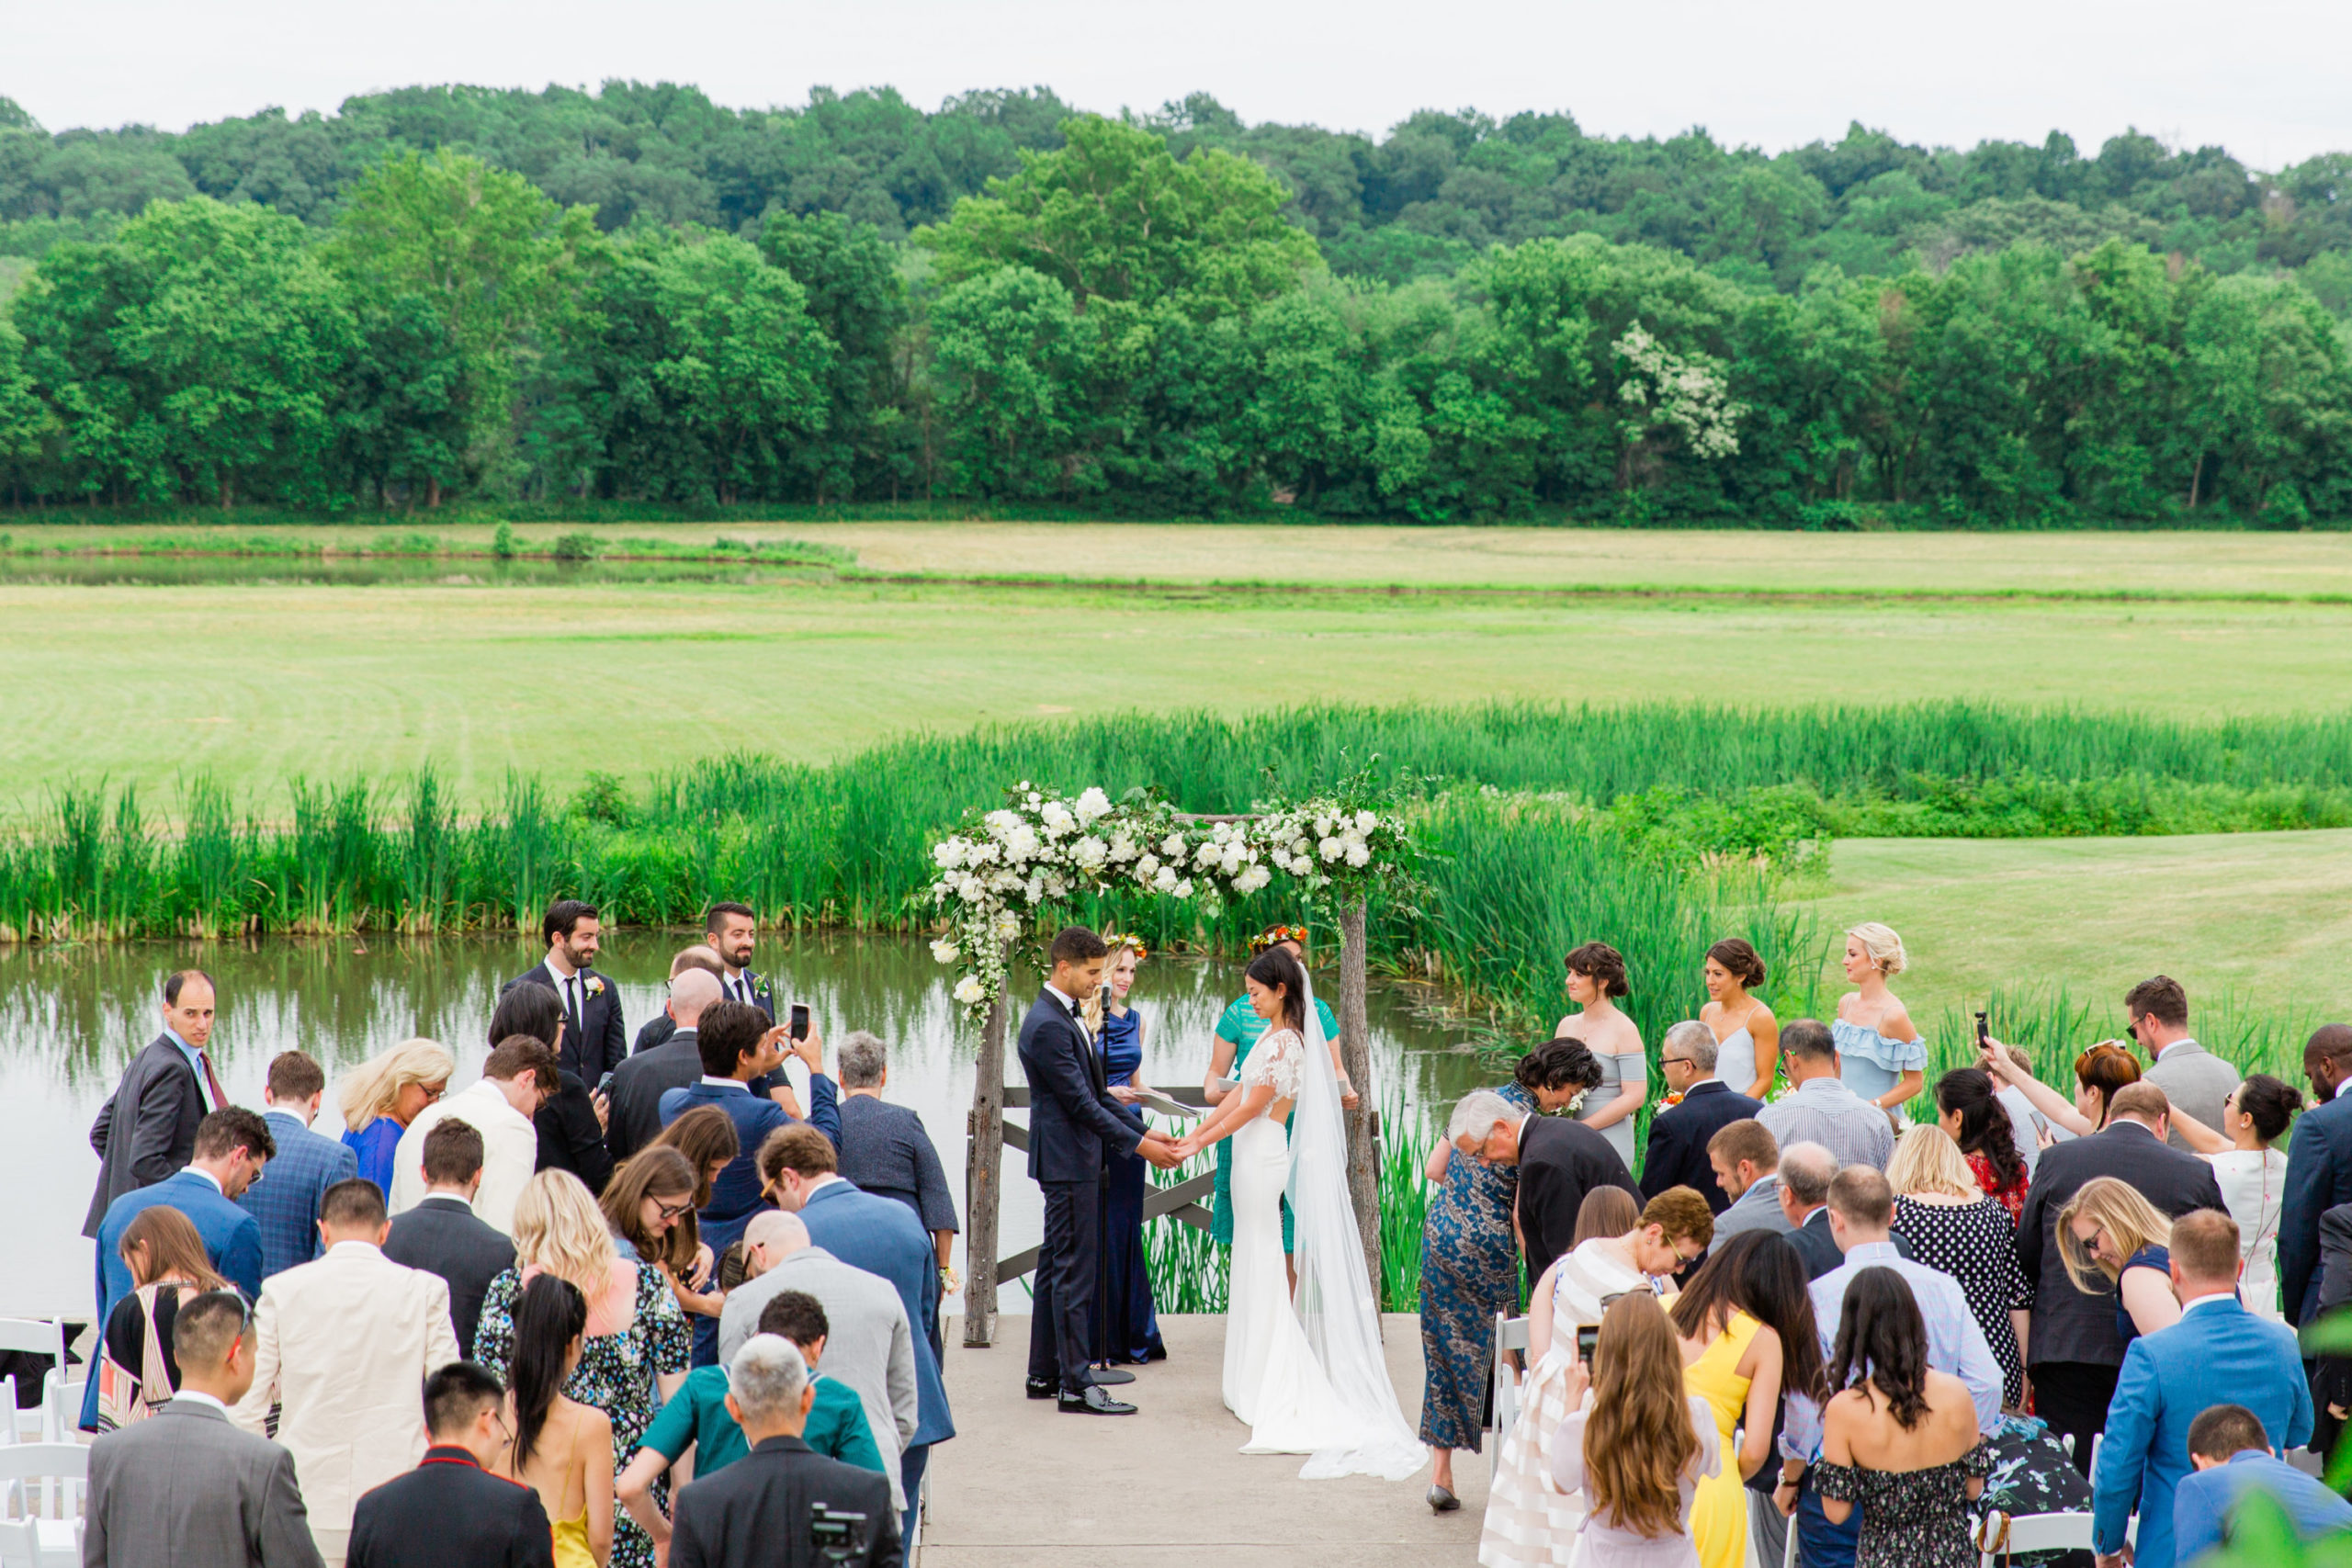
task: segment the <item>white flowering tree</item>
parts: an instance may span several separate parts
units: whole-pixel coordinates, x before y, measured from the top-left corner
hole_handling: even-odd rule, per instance
[[[1737,426],[1749,411],[1746,405],[1731,399],[1721,367],[1704,354],[1678,355],[1669,351],[1636,320],[1611,345],[1623,373],[1616,391],[1625,412],[1618,425],[1622,438],[1619,480],[1621,490],[1632,484],[1637,457],[1656,442],[1678,437],[1688,450],[1702,460],[1716,460],[1738,453]]]
[[[982,1031],[967,1174],[966,1344],[987,1345],[993,1339],[1008,974],[1014,946],[1040,934],[1052,913],[1074,897],[1131,892],[1193,902],[1211,917],[1227,899],[1251,895],[1285,877],[1315,898],[1336,906],[1342,936],[1340,1020],[1342,1062],[1354,1084],[1371,1085],[1365,1001],[1365,906],[1374,884],[1409,878],[1416,859],[1412,840],[1390,803],[1360,774],[1327,794],[1298,802],[1262,802],[1248,815],[1207,817],[1182,813],[1149,791],[1133,791],[1115,804],[1100,787],[1064,797],[1023,781],[993,810],[974,813],[932,844],[933,894],[946,930],[933,944],[936,959],[962,969],[952,995]],[[1379,1278],[1377,1188],[1368,1107],[1349,1113],[1350,1185],[1373,1279]]]

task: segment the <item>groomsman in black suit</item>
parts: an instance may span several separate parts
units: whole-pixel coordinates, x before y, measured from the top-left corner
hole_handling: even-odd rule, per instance
[[[1660,1043],[1660,1065],[1669,1090],[1681,1097],[1679,1103],[1653,1116],[1641,1185],[1645,1200],[1679,1184],[1699,1191],[1714,1213],[1721,1214],[1732,1202],[1716,1179],[1707,1146],[1715,1133],[1734,1122],[1754,1118],[1762,1108],[1761,1102],[1730,1088],[1715,1076],[1718,1046],[1711,1029],[1703,1022],[1689,1020],[1668,1028]]]
[[[718,953],[724,967],[720,976],[723,999],[738,1000],[758,1008],[773,1022],[778,1021],[770,982],[749,968],[756,942],[756,919],[750,908],[739,902],[719,902],[711,906],[706,916],[706,944]]]
[[[118,1087],[90,1129],[90,1142],[101,1159],[101,1169],[83,1233],[95,1238],[112,1201],[125,1194],[166,1179],[192,1162],[198,1126],[208,1111],[227,1105],[206,1050],[216,1012],[216,992],[209,976],[198,969],[172,973],[163,989],[163,1032],[130,1060]]]
[[[576,1074],[592,1091],[628,1054],[617,988],[592,967],[599,947],[601,929],[596,907],[577,899],[560,899],[550,906],[542,921],[543,938],[548,945],[546,960],[501,989],[527,982],[548,987],[561,1000],[566,1025],[560,1048],[560,1066]]]
[[[1105,1394],[1101,1383],[1132,1381],[1133,1373],[1091,1368],[1090,1313],[1097,1283],[1100,1204],[1110,1153],[1139,1154],[1165,1169],[1180,1162],[1168,1140],[1128,1121],[1108,1091],[1102,1057],[1079,1010],[1083,999],[1099,987],[1108,948],[1096,932],[1074,926],[1059,931],[1049,947],[1050,976],[1020,1027],[1017,1050],[1032,1091],[1028,1170],[1046,1198],[1044,1236],[1037,1260],[1026,1391],[1030,1398],[1057,1398],[1060,1411],[1125,1416],[1136,1408]]]

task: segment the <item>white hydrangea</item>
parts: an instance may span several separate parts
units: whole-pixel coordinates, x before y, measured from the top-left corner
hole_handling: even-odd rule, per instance
[[[935,961],[942,964],[955,963],[960,955],[960,948],[955,941],[946,939],[937,939],[931,943]]]
[[[1090,835],[1079,839],[1070,848],[1069,856],[1072,863],[1084,870],[1091,871],[1101,868],[1108,859],[1109,847],[1099,838]]]
[[[978,1003],[987,993],[978,976],[967,975],[958,981],[952,993],[954,999],[959,1004],[968,1007]]]
[[[1024,822],[1017,825],[1006,838],[1005,844],[1008,858],[1016,863],[1034,859],[1038,853],[1041,847],[1035,829]]]
[[[940,869],[948,870],[956,869],[963,863],[965,845],[962,840],[950,837],[933,847],[933,862]]]
[[[1178,874],[1174,867],[1162,864],[1153,876],[1151,886],[1155,891],[1165,893],[1173,891],[1178,885]]]
[[[1023,825],[1021,817],[1015,812],[1008,808],[1001,808],[986,814],[983,819],[985,825],[991,835],[1000,840],[1005,839],[1017,828]]]
[[[1184,852],[1185,841],[1182,833],[1172,832],[1165,838],[1160,846],[1160,852],[1163,857],[1170,860],[1179,859]]]
[[[1318,844],[1318,852],[1322,861],[1328,863],[1338,861],[1345,852],[1345,847],[1341,840],[1335,836],[1325,836]]]
[[[1234,888],[1237,893],[1246,895],[1253,893],[1266,886],[1272,878],[1271,874],[1263,864],[1253,863],[1241,871],[1234,880]]]
[[[1371,857],[1368,845],[1362,839],[1351,839],[1346,845],[1346,860],[1351,867],[1362,867],[1367,864]]]
[[[1047,838],[1058,838],[1064,836],[1076,826],[1076,819],[1070,811],[1058,801],[1046,803],[1041,811],[1040,815]]]

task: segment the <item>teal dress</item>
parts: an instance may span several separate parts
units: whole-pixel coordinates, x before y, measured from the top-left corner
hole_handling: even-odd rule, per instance
[[[1259,1016],[1246,994],[1235,999],[1223,1013],[1214,1032],[1216,1038],[1236,1044],[1235,1061],[1228,1076],[1237,1076],[1242,1064],[1267,1027],[1267,1021]],[[1215,1179],[1212,1236],[1216,1243],[1230,1247],[1234,1236],[1231,1192],[1231,1138],[1226,1138],[1216,1145],[1217,1153]],[[1329,1006],[1318,997],[1315,1005],[1327,1039],[1336,1039],[1340,1029]],[[1281,1208],[1284,1251],[1293,1250],[1294,1219],[1285,1198]]]

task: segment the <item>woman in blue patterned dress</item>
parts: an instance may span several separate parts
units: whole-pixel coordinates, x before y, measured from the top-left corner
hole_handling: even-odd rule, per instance
[[[1113,1154],[1101,1215],[1101,1286],[1093,1305],[1093,1342],[1098,1355],[1115,1364],[1165,1359],[1167,1353],[1158,1327],[1143,1240],[1143,1206],[1148,1188],[1146,1163],[1139,1156]],[[1147,951],[1139,937],[1105,932],[1109,953],[1103,977],[1111,1003],[1106,1012],[1098,995],[1085,1004],[1088,1021],[1099,1028],[1107,1084],[1113,1096],[1130,1108],[1138,1101],[1145,1025],[1142,1013],[1127,1005],[1127,998]]]
[[[1419,1437],[1431,1450],[1434,1476],[1427,1499],[1438,1513],[1459,1508],[1453,1486],[1453,1450],[1480,1450],[1491,1399],[1493,1318],[1518,1313],[1521,1300],[1520,1269],[1511,1221],[1516,1185],[1516,1168],[1489,1165],[1462,1155],[1449,1142],[1440,1141],[1424,1168],[1427,1179],[1441,1185],[1427,1212],[1421,1268],[1420,1322],[1424,1353],[1425,1386]],[[1507,1100],[1529,1111],[1567,1111],[1601,1080],[1600,1067],[1582,1042],[1555,1039],[1519,1060],[1512,1082],[1498,1090]]]
[[[544,1272],[565,1279],[582,1291],[590,1309],[581,1359],[562,1389],[564,1397],[602,1411],[610,1418],[615,1475],[627,1468],[662,1403],[683,1383],[691,1358],[692,1331],[662,1269],[620,1258],[601,1211],[584,1185],[568,1172],[551,1169],[535,1175],[517,1201],[513,1223],[517,1265],[494,1277],[484,1296],[473,1358],[496,1371],[512,1362],[515,1342],[514,1315],[526,1280]],[[612,1568],[652,1568],[654,1542],[624,1511],[615,1513]]]
[[[1212,1107],[1219,1102],[1267,1025],[1245,993],[1229,1004],[1216,1027],[1213,1060],[1204,1086],[1204,1096]],[[1234,1239],[1231,1190],[1231,1139],[1217,1143],[1212,1220],[1212,1239],[1229,1249]],[[1250,940],[1252,957],[1272,946],[1284,946],[1305,967],[1307,931],[1302,926],[1274,926]],[[1340,1037],[1339,1023],[1328,1004],[1317,995],[1315,1005],[1327,1039],[1336,1052]],[[1285,1198],[1281,1210],[1285,1254],[1292,1250],[1293,1218]],[[1343,1108],[1353,1109],[1359,1101],[1342,1069],[1340,1077]]]

